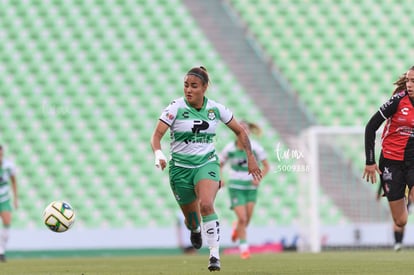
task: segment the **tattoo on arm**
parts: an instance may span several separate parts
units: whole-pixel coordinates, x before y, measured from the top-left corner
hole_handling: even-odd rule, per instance
[[[247,135],[248,134],[242,133],[239,134],[239,139],[243,146],[245,150],[247,155],[250,155],[252,153],[250,140],[249,139]]]

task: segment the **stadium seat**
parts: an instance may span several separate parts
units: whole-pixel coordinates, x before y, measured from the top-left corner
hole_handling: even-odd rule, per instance
[[[110,1],[102,3],[91,1],[34,1],[30,2],[8,1],[0,3],[0,21],[2,42],[0,46],[0,89],[10,91],[2,95],[1,105],[9,117],[1,136],[19,170],[19,179],[25,188],[21,190],[21,203],[27,211],[19,211],[14,223],[17,228],[40,227],[39,214],[50,201],[65,197],[74,205],[78,217],[77,226],[89,228],[131,226],[169,226],[174,224],[174,216],[171,212],[178,208],[171,193],[166,173],[160,173],[153,167],[153,156],[149,143],[153,128],[162,110],[174,98],[182,96],[182,75],[192,66],[198,66],[201,59],[212,75],[215,90],[210,91],[213,98],[220,91],[236,91],[220,94],[223,104],[231,108],[235,114],[249,117],[262,124],[266,134],[259,139],[269,153],[269,161],[275,163],[274,144],[281,139],[273,128],[266,123],[266,118],[249,99],[219,56],[180,1],[157,1]],[[263,182],[270,194],[287,197],[280,202],[291,218],[279,216],[283,224],[292,224],[296,211],[292,203],[295,199],[281,190],[280,186],[296,188],[297,180],[296,175],[267,177]],[[258,204],[262,216],[256,220],[259,225],[265,225],[277,214],[270,212],[273,196],[263,195]],[[217,203],[223,222],[231,224],[235,214],[229,209],[228,197],[223,196]],[[218,150],[235,137],[226,129],[219,136]],[[266,7],[260,6],[260,14],[266,14]],[[257,18],[251,12],[253,23]],[[165,144],[170,142],[167,134]]]
[[[402,7],[385,2],[373,7],[371,1],[363,2],[354,1],[338,2],[310,3],[306,2],[264,1],[254,5],[246,1],[240,1],[232,0],[231,4],[241,16],[260,43],[273,59],[275,63],[290,81],[298,94],[323,125],[355,125],[367,120],[370,113],[366,112],[357,112],[333,119],[326,119],[327,114],[339,114],[339,111],[322,108],[319,106],[330,105],[334,108],[342,108],[344,105],[339,96],[349,85],[349,79],[341,76],[346,73],[354,80],[353,84],[358,92],[365,90],[365,86],[370,87],[377,85],[376,93],[359,93],[358,98],[366,98],[366,105],[377,108],[381,102],[378,95],[386,96],[392,88],[392,83],[398,76],[398,71],[404,72],[411,64],[398,64],[397,59],[404,59],[404,54],[410,51],[407,47],[410,43],[395,43],[398,41],[408,39],[404,28],[390,33],[389,26],[393,22],[401,22],[405,12],[411,8],[409,5]],[[304,82],[297,80],[297,68],[305,68],[308,63],[314,63],[319,65],[303,72],[308,75],[321,76],[326,75],[326,78],[321,80],[321,86],[314,86],[303,89]],[[367,71],[376,71],[378,76],[382,76],[387,73],[395,76],[385,82],[380,79],[364,79],[360,77]],[[315,101],[310,98],[316,94],[321,95],[321,101]],[[320,89],[331,85],[338,87],[338,90]],[[355,106],[354,100],[344,101],[347,106]],[[338,100],[333,102],[329,99],[330,95]],[[303,53],[309,50],[309,55],[304,58]],[[361,64],[358,68],[350,64]],[[278,28],[274,27],[275,17]],[[390,13],[390,9],[396,11]]]
[[[407,28],[402,27],[390,32],[388,26],[403,26],[408,20],[406,14],[414,8],[408,4],[397,4],[392,1],[379,2],[371,1],[346,1],[338,2],[328,1],[304,2],[279,0],[275,1],[263,1],[254,4],[248,1],[230,0],[231,6],[244,22],[246,27],[253,35],[276,66],[285,76],[304,105],[314,114],[319,124],[330,126],[363,126],[384,101],[390,97],[394,87],[392,83],[413,64],[405,62],[407,54],[411,51],[410,47],[412,39]],[[337,223],[345,220],[343,214],[329,204],[328,209],[335,209],[324,213],[327,223]],[[349,155],[356,167],[362,167],[360,152],[348,148]],[[279,196],[284,196],[282,191],[278,190]],[[302,68],[302,72],[298,75],[298,68]]]

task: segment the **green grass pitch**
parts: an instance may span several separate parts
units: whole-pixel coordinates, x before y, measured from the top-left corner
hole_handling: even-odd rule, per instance
[[[317,254],[289,252],[275,254],[253,255],[249,260],[242,260],[237,256],[221,255],[222,269],[219,274],[352,274],[414,274],[414,267],[412,263],[414,252],[409,250],[399,252],[389,251],[373,251],[358,252],[349,251],[343,252],[324,252]],[[0,265],[0,274],[9,275],[105,275],[110,275],[163,274],[211,274],[207,269],[208,255],[178,255],[176,256],[133,256],[123,257],[119,256],[83,257],[11,259]]]

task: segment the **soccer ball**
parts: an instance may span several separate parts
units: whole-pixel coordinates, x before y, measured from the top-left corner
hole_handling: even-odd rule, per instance
[[[43,213],[43,221],[46,226],[52,231],[57,232],[64,232],[68,230],[73,224],[75,220],[75,213],[71,205],[64,201],[53,201],[46,207]]]

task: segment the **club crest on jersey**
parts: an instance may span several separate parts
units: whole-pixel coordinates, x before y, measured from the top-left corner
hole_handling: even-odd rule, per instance
[[[210,120],[214,120],[216,117],[215,113],[213,109],[209,109],[208,112],[208,119]]]

